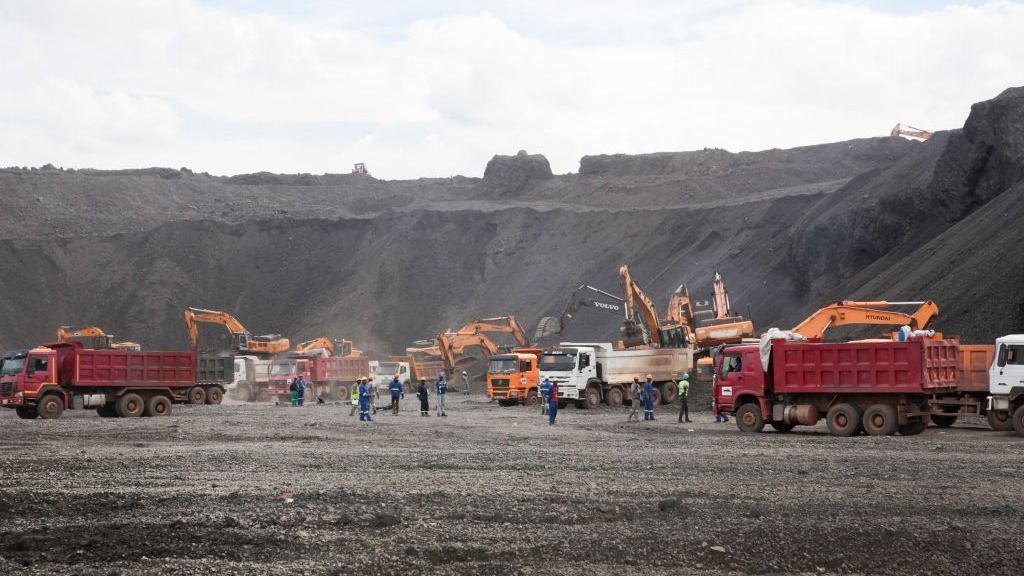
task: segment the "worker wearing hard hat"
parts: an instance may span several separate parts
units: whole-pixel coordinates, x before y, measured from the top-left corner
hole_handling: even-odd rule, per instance
[[[654,390],[652,376],[651,374],[647,374],[643,385],[644,415],[644,420],[655,421],[654,408]]]
[[[685,422],[691,422],[688,412],[688,394],[689,384],[688,380],[689,376],[688,373],[683,373],[680,377],[677,384],[679,401],[680,401],[680,409],[678,421],[682,423],[685,415]]]
[[[552,383],[548,377],[545,377],[539,386],[540,399],[542,408],[541,413],[543,415],[547,414],[549,406],[548,405],[551,395],[552,387]]]
[[[447,415],[445,410],[446,406],[446,397],[448,389],[448,382],[446,381],[444,372],[440,372],[437,380],[435,384],[435,392],[438,417],[446,417]]]
[[[350,412],[350,416],[354,415],[359,406],[359,398],[360,400],[359,388],[364,378],[358,378],[353,384],[350,391],[350,400],[352,408]]]
[[[359,397],[360,421],[372,422],[373,420],[370,411],[370,405],[372,394],[367,378],[363,378],[359,388]]]
[[[464,369],[461,373],[461,377],[462,381],[464,395],[468,395],[470,392],[470,387],[469,380],[467,372]]]
[[[404,388],[399,378],[399,374],[396,373],[389,385],[389,389],[391,400],[391,407],[393,415],[399,415],[399,402],[400,398],[404,397]]]
[[[430,417],[428,397],[429,399],[429,393],[426,379],[421,377],[419,381],[419,386],[417,390],[417,396],[420,402],[420,408],[421,416]]]

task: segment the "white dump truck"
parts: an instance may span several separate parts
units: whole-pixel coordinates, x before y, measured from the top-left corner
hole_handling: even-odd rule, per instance
[[[255,401],[265,402],[270,400],[270,395],[267,389],[269,380],[270,368],[272,361],[268,359],[263,359],[250,355],[235,356],[234,365],[234,378],[232,384],[227,388],[228,396],[233,399],[244,402]]]
[[[377,362],[371,362],[371,372],[378,383],[387,386],[397,373],[405,391],[412,392],[416,388],[416,384],[411,381],[410,366],[408,362],[392,361],[381,361]]]
[[[539,379],[547,378],[559,385],[559,399],[575,401],[577,408],[593,408],[603,402],[611,406],[619,406],[631,398],[630,386],[635,376],[643,380],[647,374],[651,375],[655,385],[655,403],[669,403],[675,400],[677,393],[675,382],[681,374],[689,372],[693,365],[693,347],[675,348],[641,348],[615,349],[611,343],[570,343],[546,349],[541,356]]]
[[[1024,436],[1024,334],[1014,334],[997,338],[994,358],[989,371],[989,388],[988,409],[990,414],[1002,421],[1009,420],[1018,435]]]

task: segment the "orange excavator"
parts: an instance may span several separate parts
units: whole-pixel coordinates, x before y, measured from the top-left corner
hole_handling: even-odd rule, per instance
[[[892,129],[890,135],[894,137],[898,137],[902,136],[924,140],[928,140],[933,136],[933,132],[913,127],[914,126],[904,125],[897,123]]]
[[[632,278],[628,265],[621,265],[619,273],[624,294],[625,318],[620,329],[623,347],[628,348],[647,346],[656,348],[669,347],[685,347],[694,341],[692,327],[678,318],[671,317],[662,322],[659,318],[652,300]]]
[[[514,315],[500,317],[488,318],[474,320],[456,331],[445,331],[439,334],[431,341],[422,341],[414,342],[418,346],[406,348],[407,360],[422,369],[416,371],[418,376],[435,373],[442,368],[450,372],[458,370],[468,369],[482,359],[486,359],[500,351],[501,347],[488,334],[509,334],[519,347],[529,346],[529,341]],[[472,354],[475,350],[479,355]]]
[[[198,323],[209,323],[222,325],[230,331],[232,349],[238,352],[265,356],[269,356],[289,351],[290,341],[278,334],[254,336],[233,316],[225,312],[195,308],[189,307],[184,312],[184,317],[189,338],[194,349],[198,346]]]
[[[698,348],[705,348],[724,344],[739,343],[745,338],[754,338],[754,327],[753,322],[735,314],[731,308],[729,298],[721,274],[716,271],[714,278],[713,297],[712,301],[714,314],[713,318],[702,320],[694,332]]]
[[[928,330],[939,315],[938,306],[932,300],[915,302],[861,301],[837,301],[816,311],[791,331],[808,338],[822,338],[829,328],[853,325],[909,326],[913,330]],[[890,310],[890,307],[918,306],[916,310],[909,314]],[[943,334],[937,333],[932,338],[941,339]],[[886,337],[894,337],[896,333],[887,333]]]
[[[141,351],[141,345],[134,342],[113,342],[114,335],[107,334],[99,327],[91,326],[79,328],[73,328],[69,326],[59,326],[56,333],[57,342],[65,342],[71,340],[82,342],[82,344],[90,348],[99,349],[107,349],[131,351]]]
[[[300,355],[345,356],[358,356],[362,355],[362,351],[354,348],[351,340],[343,339],[338,339],[332,340],[325,337],[318,337],[318,338],[296,344],[294,352]]]

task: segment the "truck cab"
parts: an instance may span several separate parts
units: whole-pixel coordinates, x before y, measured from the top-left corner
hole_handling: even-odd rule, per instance
[[[733,413],[741,405],[752,402],[760,405],[763,414],[768,412],[765,398],[769,395],[765,373],[762,368],[758,345],[741,345],[739,346],[727,346],[718,356],[714,371],[714,397],[719,411]]]
[[[272,397],[276,396],[281,402],[290,401],[290,385],[293,379],[301,375],[309,386],[310,380],[310,362],[308,358],[289,358],[274,360],[270,366],[268,381],[268,392]]]
[[[511,405],[522,402],[528,405],[534,405],[538,404],[539,370],[538,356],[544,351],[540,349],[518,349],[510,353],[492,356],[488,361],[487,382],[489,399],[498,401],[502,405]]]
[[[397,373],[400,381],[407,392],[414,392],[411,380],[411,374],[409,362],[395,361],[371,361],[371,366],[370,373],[374,375],[375,380],[388,385]]]
[[[1014,430],[1020,435],[1024,436],[1024,334],[1015,334],[997,338],[994,358],[989,370],[989,410],[1010,419]]]
[[[546,349],[540,357],[539,366],[539,380],[547,378],[553,383],[558,385],[560,399],[576,401],[582,399],[590,382],[598,379],[598,374],[596,358],[596,348],[588,346],[559,347]]]
[[[50,348],[40,347],[38,348],[4,356],[2,375],[0,379],[0,405],[16,408],[20,417],[35,417],[37,403],[45,389],[58,386],[56,375],[56,351]]]

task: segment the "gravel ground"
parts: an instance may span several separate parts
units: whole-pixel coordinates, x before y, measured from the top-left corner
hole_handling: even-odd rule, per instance
[[[1018,571],[1024,556],[1019,544],[1024,525],[1019,439],[972,422],[946,430],[931,428],[918,437],[830,438],[822,427],[789,434],[742,435],[733,424],[715,424],[709,413],[696,413],[693,425],[677,424],[672,407],[662,408],[655,423],[625,424],[625,413],[607,408],[590,412],[564,409],[553,428],[531,407],[501,408],[478,397],[452,396],[448,418],[420,418],[410,395],[400,417],[381,414],[373,424],[359,423],[342,404],[295,409],[265,405],[177,406],[171,418],[122,420],[72,413],[57,421],[19,421],[11,411],[0,412],[6,447],[0,454],[0,574],[588,574],[1007,574]]]

